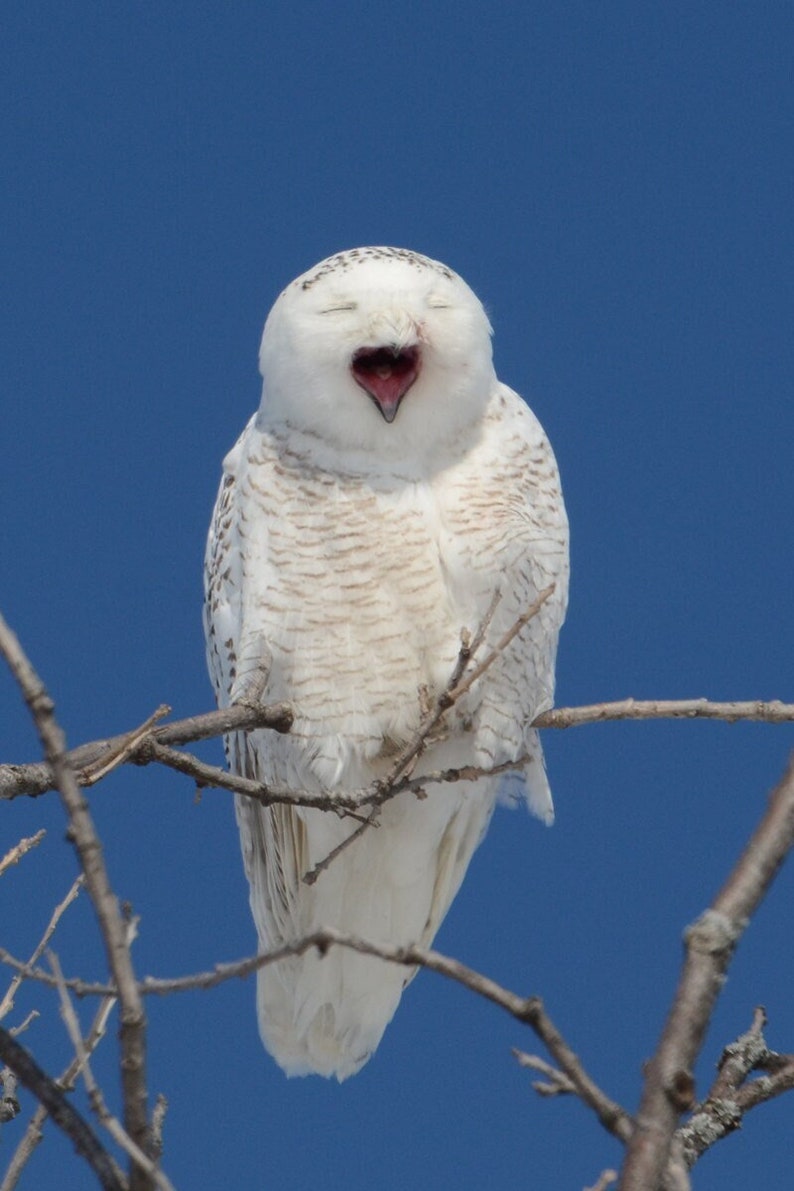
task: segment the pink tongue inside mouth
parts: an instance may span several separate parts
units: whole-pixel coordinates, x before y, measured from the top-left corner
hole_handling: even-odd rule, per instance
[[[419,370],[419,348],[409,347],[397,352],[387,347],[361,349],[355,355],[351,366],[353,375],[358,384],[371,396],[386,421],[390,423],[394,420],[402,398],[417,378]]]

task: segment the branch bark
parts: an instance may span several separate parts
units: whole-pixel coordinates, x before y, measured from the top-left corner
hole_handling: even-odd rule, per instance
[[[81,873],[75,880],[64,898],[55,908],[42,937],[31,955],[28,964],[32,967],[42,954],[53,935],[62,916],[78,895],[84,883],[84,878]],[[0,1003],[0,1021],[13,1009],[15,995],[24,978],[18,971],[12,980],[8,989]]]
[[[622,700],[568,708],[553,709],[538,716],[533,725],[539,728],[565,728],[609,721],[671,719],[713,719],[732,723],[741,721],[772,723],[794,723],[794,705],[775,700],[766,702],[761,700],[714,702],[704,697],[679,700],[637,700],[630,697]]]
[[[676,994],[655,1055],[647,1065],[644,1090],[634,1133],[629,1143],[619,1186],[620,1191],[657,1191],[671,1156],[672,1141],[682,1112],[693,1107],[695,1098],[692,1070],[733,953],[751,917],[765,895],[794,842],[794,757],[784,776],[771,795],[764,814],[728,878],[711,905],[685,933],[685,959]]]
[[[139,743],[135,756],[149,740],[167,745],[181,745],[224,735],[231,732],[269,728],[281,732],[288,732],[292,722],[292,711],[288,705],[282,704],[255,707],[245,704],[190,717],[154,728]],[[0,765],[0,799],[11,799],[22,796],[35,797],[57,788],[54,770],[49,761],[17,765],[11,764]],[[84,744],[66,754],[69,765],[78,774],[91,768],[126,745],[131,734],[127,732]]]
[[[17,1042],[10,1033],[0,1026],[0,1057],[14,1072],[20,1081],[39,1101],[54,1121],[71,1139],[77,1151],[91,1166],[105,1191],[126,1191],[124,1184],[117,1177],[112,1161],[88,1123],[73,1107],[57,1084],[41,1069],[26,1049]]]
[[[52,952],[48,952],[50,964],[57,983],[61,1006],[61,1014],[74,1049],[92,1109],[100,1122],[105,1127],[116,1142],[150,1177],[161,1191],[174,1191],[173,1185],[164,1173],[158,1169],[156,1162],[146,1154],[134,1143],[115,1116],[109,1110],[104,1096],[92,1072],[89,1055],[83,1044],[79,1023],[66,986],[57,956]]]
[[[687,1167],[693,1166],[703,1153],[719,1140],[740,1127],[744,1116],[752,1108],[794,1088],[794,1055],[780,1055],[768,1049],[763,1033],[767,1018],[762,1007],[756,1009],[750,1029],[725,1049],[720,1060],[718,1073],[704,1101],[694,1108],[691,1118],[677,1130]],[[764,1072],[759,1078],[748,1080],[748,1076],[755,1071]]]
[[[79,787],[67,756],[65,738],[54,714],[54,705],[44,685],[4,619],[0,615],[0,648],[18,684],[35,724],[48,763],[55,777],[69,824],[69,835],[75,847],[99,924],[111,970],[117,987],[121,1010],[120,1047],[125,1126],[132,1140],[147,1154],[149,1139],[145,1066],[145,1015],[132,964],[126,927],[105,866],[101,845],[86,801]],[[151,1191],[152,1179],[133,1162],[130,1169],[130,1191]]]
[[[468,667],[484,635],[483,627],[472,642],[463,636],[458,664],[447,688],[423,718],[419,732],[397,759],[387,779],[340,797],[269,788],[207,764],[173,746],[230,733],[264,728],[288,732],[294,715],[288,705],[258,706],[248,700],[231,708],[159,726],[156,721],[170,709],[161,708],[138,728],[110,739],[96,741],[67,753],[51,699],[13,634],[0,616],[0,647],[24,695],[44,747],[45,762],[0,766],[0,799],[37,795],[57,787],[69,820],[69,837],[74,843],[101,928],[113,979],[109,985],[67,979],[60,989],[118,997],[121,1003],[122,1075],[125,1127],[147,1170],[134,1161],[130,1170],[130,1191],[148,1191],[155,1169],[147,1109],[143,995],[205,988],[314,947],[323,952],[332,946],[343,946],[396,963],[430,968],[498,1004],[535,1031],[559,1066],[550,1069],[553,1091],[573,1091],[595,1111],[606,1128],[628,1144],[620,1191],[688,1185],[688,1168],[705,1148],[691,1122],[677,1129],[682,1113],[693,1108],[695,1096],[691,1071],[736,944],[794,841],[794,761],[770,800],[769,807],[726,883],[710,907],[685,933],[686,956],[678,988],[657,1052],[647,1068],[644,1095],[636,1122],[594,1084],[547,1016],[539,997],[522,998],[455,960],[419,947],[385,947],[331,930],[320,931],[272,953],[217,967],[213,972],[173,980],[135,979],[123,920],[104,865],[100,844],[81,787],[95,783],[121,764],[163,764],[191,776],[198,784],[227,788],[267,804],[284,803],[346,813],[356,817],[368,806],[373,817],[381,804],[403,790],[419,791],[428,784],[474,778],[521,767],[525,758],[490,769],[469,767],[412,777],[413,765],[444,714],[485,670],[551,592],[547,590],[477,667]],[[551,729],[627,719],[696,718],[773,723],[794,723],[794,705],[777,701],[711,702],[705,698],[669,701],[626,700],[550,710],[537,717],[534,727]],[[794,1057],[765,1052],[770,1065],[762,1078],[729,1088],[738,1114],[794,1086]],[[18,976],[50,981],[32,960],[23,964],[0,950],[0,956],[16,967]],[[39,840],[22,841],[2,862],[1,870]],[[701,1116],[720,1102],[719,1078]],[[737,1125],[726,1120],[720,1137]]]
[[[47,1109],[40,1103],[29,1122],[25,1132],[18,1145],[10,1162],[0,1187],[0,1191],[14,1191],[25,1166],[37,1146],[43,1138],[42,1129],[48,1115]],[[100,1003],[88,1033],[82,1041],[83,1052],[90,1055],[100,1043],[105,1034],[109,1016],[116,1003],[116,996],[106,996]],[[80,1069],[80,1060],[76,1056],[56,1080],[57,1086],[64,1091],[71,1090],[75,1085]]]
[[[240,705],[187,718],[156,727],[138,739],[123,763],[144,764],[157,763],[172,767],[194,778],[201,785],[227,789],[261,799],[267,805],[282,802],[297,805],[313,805],[326,810],[318,796],[283,790],[272,790],[166,746],[178,746],[235,732],[266,728],[281,732],[289,731],[294,713],[286,703],[262,706]],[[535,718],[534,726],[541,729],[563,729],[605,722],[666,719],[708,719],[734,722],[794,723],[794,704],[761,700],[713,702],[705,698],[674,700],[639,700],[628,698],[618,701],[552,709]],[[38,796],[57,788],[52,767],[46,762],[0,765],[0,800]],[[124,748],[139,729],[84,744],[66,754],[79,782],[84,774],[89,785],[95,768]],[[345,799],[329,800],[329,809],[347,809]],[[362,806],[361,799],[350,797],[350,810]],[[432,780],[457,781],[453,771],[444,771],[450,775]],[[524,762],[520,757],[512,767],[520,767]]]
[[[46,829],[40,829],[31,837],[24,838],[16,845],[9,850],[0,860],[0,877],[10,867],[19,863],[23,856],[40,844],[46,834]]]
[[[314,949],[324,955],[332,946],[341,946],[394,963],[410,967],[424,967],[458,983],[502,1008],[535,1032],[571,1083],[573,1089],[594,1111],[606,1128],[624,1141],[632,1126],[629,1114],[602,1092],[590,1077],[547,1013],[539,996],[522,997],[459,961],[434,950],[413,946],[379,945],[328,927],[267,953],[256,955],[233,963],[219,964],[211,971],[175,978],[144,978],[139,987],[142,995],[163,995],[195,990],[207,990],[229,980],[244,978],[266,966]],[[110,986],[65,978],[60,982],[78,995],[113,995],[114,989]],[[55,978],[44,970],[23,967],[27,976],[58,988]],[[10,960],[6,952],[0,958]]]

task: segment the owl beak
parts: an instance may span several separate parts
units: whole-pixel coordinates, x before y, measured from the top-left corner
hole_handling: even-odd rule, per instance
[[[370,396],[387,423],[393,423],[403,398],[418,377],[421,363],[419,346],[388,345],[386,346],[361,348],[353,356],[351,368],[354,379]]]

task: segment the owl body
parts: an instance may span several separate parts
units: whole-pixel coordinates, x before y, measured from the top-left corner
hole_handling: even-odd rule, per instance
[[[567,595],[567,527],[554,457],[534,414],[492,372],[488,322],[471,290],[446,267],[398,250],[369,250],[374,256],[331,258],[284,291],[266,325],[262,351],[263,403],[227,459],[208,545],[206,610],[209,662],[221,706],[241,697],[260,667],[267,670],[265,701],[289,700],[296,714],[290,734],[240,733],[226,741],[231,768],[271,785],[312,793],[353,792],[384,776],[448,681],[459,655],[462,629],[474,634],[498,596],[477,660],[482,660],[544,588],[555,585],[549,600],[451,710],[417,763],[416,774],[465,765],[490,767],[523,758],[530,807],[549,822],[552,803],[532,719],[552,703],[554,653]],[[377,943],[429,945],[458,887],[493,810],[500,779],[490,777],[428,786],[425,800],[405,791],[383,806],[377,828],[368,828],[309,884],[303,879],[360,825],[357,821],[309,808],[271,807],[238,797],[237,813],[260,948],[266,951],[323,927],[334,927]],[[289,1074],[313,1072],[344,1078],[359,1069],[378,1044],[407,980],[404,968],[335,947],[324,958],[310,953],[263,968],[258,977],[259,1022],[265,1045]]]

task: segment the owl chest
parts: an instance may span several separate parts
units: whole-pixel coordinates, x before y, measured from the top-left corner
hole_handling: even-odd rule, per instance
[[[415,698],[419,685],[436,692],[446,683],[458,653],[462,628],[475,629],[489,600],[499,559],[492,557],[476,513],[467,519],[458,508],[428,487],[412,486],[393,491],[305,485],[300,498],[278,501],[271,485],[266,506],[259,509],[267,530],[267,574],[260,577],[258,606],[261,627],[272,651],[283,694],[333,688],[341,703],[366,703],[368,693],[379,702]]]

